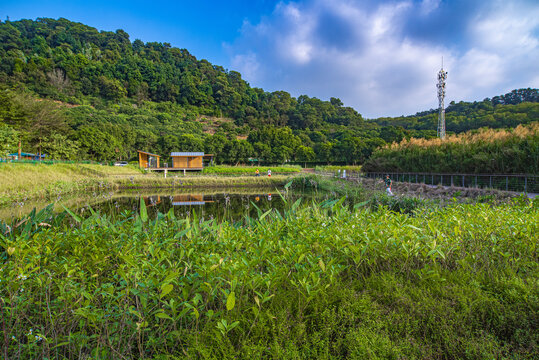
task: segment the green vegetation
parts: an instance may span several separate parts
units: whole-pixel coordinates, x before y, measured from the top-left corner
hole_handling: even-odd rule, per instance
[[[16,201],[26,200],[40,197],[50,199],[54,199],[62,195],[92,189],[103,188],[107,178],[114,178],[118,176],[127,176],[132,177],[141,176],[142,172],[137,167],[129,166],[123,167],[107,166],[91,164],[56,164],[50,165],[30,163],[0,163],[0,205],[6,205]]]
[[[249,86],[238,73],[196,58],[185,49],[174,48],[166,43],[131,41],[125,31],[107,32],[64,19],[40,18],[34,21],[28,20],[0,22],[0,146],[0,155],[15,151],[20,139],[26,152],[46,153],[51,159],[111,161],[136,159],[136,149],[160,154],[166,162],[171,151],[201,151],[214,154],[217,164],[246,164],[251,157],[259,159],[264,165],[283,164],[290,161],[309,165],[338,163],[361,164],[380,146],[412,137],[431,138],[436,136],[436,112],[432,111],[412,117],[365,121],[356,110],[346,106],[336,97],[326,101],[304,95],[295,98],[285,91],[266,92]],[[447,109],[448,131],[460,132],[482,126],[511,127],[538,119],[537,89],[520,89],[484,102],[451,104]]]
[[[272,175],[279,174],[291,174],[300,172],[301,168],[298,166],[277,166],[273,167],[263,166],[251,166],[247,167],[233,166],[212,166],[204,169],[203,174],[224,174],[247,175],[254,175],[257,168],[261,176],[267,176],[267,172],[269,169],[272,171]]]
[[[50,208],[0,229],[0,255],[4,264],[0,271],[1,315],[3,322],[2,355],[7,358],[75,358],[86,357],[109,358],[282,358],[536,358],[538,345],[539,279],[536,236],[539,224],[537,203],[508,204],[496,207],[480,204],[417,209],[413,216],[391,212],[382,207],[375,211],[360,208],[351,211],[335,200],[299,210],[296,202],[283,212],[260,213],[258,219],[246,218],[243,226],[207,221],[177,219],[170,213],[149,221],[143,201],[137,214],[126,212],[113,217],[93,213],[86,219],[68,215],[71,226],[60,217],[51,217]]]
[[[539,173],[539,123],[535,122],[527,126],[519,126],[511,131],[501,130],[483,130],[450,137],[443,141],[436,139],[429,140],[419,139],[404,140],[400,143],[378,149],[364,165],[362,170],[370,172],[416,172],[439,173],[476,173],[521,174],[525,173],[534,174]]]
[[[335,172],[339,170],[346,170],[350,172],[361,172],[361,170],[362,166],[358,165],[325,165],[323,166],[316,166],[315,170],[320,171],[328,171]]]
[[[493,128],[500,128],[515,127],[521,124],[527,124],[539,119],[539,90],[531,88],[514,90],[504,95],[496,96],[491,99],[487,98],[480,102],[462,102],[456,103],[452,101],[446,109],[446,129],[450,132],[459,133],[484,127]],[[438,120],[438,110],[430,110],[411,116],[392,118],[382,118],[371,120],[382,126],[394,126],[396,131],[400,131],[402,135],[400,139],[397,138],[393,141],[401,141],[407,131],[421,130],[423,131],[436,129]]]
[[[89,164],[58,164],[48,165],[34,164],[0,163],[0,205],[6,205],[31,199],[41,198],[53,200],[65,195],[90,191],[109,191],[117,189],[146,189],[190,187],[214,187],[225,186],[229,187],[248,186],[281,186],[285,184],[289,176],[298,171],[291,167],[286,167],[280,173],[286,173],[290,175],[284,175],[278,174],[269,178],[265,176],[256,177],[252,175],[248,176],[198,175],[169,172],[168,177],[164,178],[163,173],[144,174],[139,168],[131,165],[123,167]]]
[[[404,196],[392,197],[388,196],[382,191],[383,187],[375,188],[369,188],[360,183],[334,178],[330,178],[313,175],[297,177],[292,178],[290,186],[295,189],[300,189],[303,191],[309,191],[324,194],[329,198],[334,197],[346,197],[346,204],[360,204],[374,210],[384,207],[391,211],[412,214],[416,209],[430,205],[434,205],[428,200],[419,198],[419,193],[409,196]],[[369,181],[369,178],[364,181]]]

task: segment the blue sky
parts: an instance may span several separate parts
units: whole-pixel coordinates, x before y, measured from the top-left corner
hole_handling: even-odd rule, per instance
[[[187,49],[199,59],[204,58],[217,65],[240,72],[251,85],[268,91],[285,90],[295,96],[305,94],[327,100],[331,96],[340,98],[348,106],[352,106],[366,117],[402,115],[437,107],[435,81],[443,57],[448,76],[446,101],[473,101],[505,93],[515,88],[539,86],[539,5],[538,1],[410,0],[383,1],[365,0],[314,0],[280,1],[261,0],[195,1],[65,1],[3,0],[0,4],[0,18],[13,20],[42,17],[65,18],[105,30],[124,29],[135,40],[169,42],[174,46]]]

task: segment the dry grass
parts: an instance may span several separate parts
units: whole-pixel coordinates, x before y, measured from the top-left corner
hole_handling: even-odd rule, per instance
[[[447,144],[470,144],[482,142],[485,143],[497,141],[502,141],[513,137],[524,138],[529,137],[539,132],[539,123],[536,122],[526,126],[520,125],[511,131],[495,129],[484,129],[478,132],[469,132],[464,134],[452,135],[447,137],[443,140],[438,138],[432,139],[412,138],[408,140],[405,139],[399,143],[393,143],[387,146],[389,148],[394,150],[402,148],[415,147],[427,148],[432,147],[438,147]]]

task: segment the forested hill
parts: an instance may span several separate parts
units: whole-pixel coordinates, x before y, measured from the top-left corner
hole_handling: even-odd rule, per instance
[[[539,90],[528,88],[515,90],[507,94],[485,99],[479,102],[466,102],[462,101],[458,103],[452,101],[446,109],[446,131],[458,133],[483,127],[496,128],[513,127],[539,120]],[[411,116],[388,118],[382,117],[371,121],[381,126],[393,126],[405,129],[424,130],[436,129],[438,120],[438,110],[431,109]]]
[[[361,123],[361,116],[351,108],[342,107],[340,100],[334,99],[330,102],[324,102],[304,96],[294,99],[285,91],[269,93],[257,88],[252,88],[241,77],[240,73],[226,70],[205,60],[198,60],[185,49],[174,48],[168,43],[144,43],[139,40],[131,42],[128,34],[121,29],[114,32],[98,31],[94,28],[64,19],[57,20],[44,18],[35,21],[29,20],[1,23],[0,30],[1,81],[5,83],[22,83],[39,95],[72,103],[95,103],[100,100],[119,101],[128,98],[140,104],[146,100],[157,102],[169,102],[197,107],[208,114],[219,116],[224,115],[234,118],[238,126],[246,123],[253,127],[264,124],[300,128],[315,128],[325,122],[348,125]]]
[[[137,148],[166,155],[172,151],[204,151],[217,154],[217,161],[229,163],[246,162],[249,157],[259,158],[269,163],[281,163],[288,160],[299,161],[362,163],[379,145],[411,137],[433,137],[436,133],[435,113],[427,114],[412,121],[413,117],[365,121],[357,111],[335,98],[325,101],[303,95],[295,98],[285,91],[268,92],[250,86],[238,73],[196,58],[186,50],[173,47],[167,43],[144,43],[138,39],[132,42],[125,31],[107,32],[64,19],[41,19],[0,22],[0,154],[11,152],[18,139],[22,139],[26,151],[41,151],[53,158],[109,160],[135,158]],[[499,123],[486,126],[511,126],[537,119],[537,103],[507,104],[492,104],[490,109],[472,108],[457,112],[462,126],[452,131],[460,131],[478,127],[476,122],[469,122],[476,116],[491,116]]]

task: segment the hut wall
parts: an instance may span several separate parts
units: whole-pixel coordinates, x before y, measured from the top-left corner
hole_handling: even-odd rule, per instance
[[[176,157],[172,157],[173,163],[173,167],[176,168],[188,168],[188,158],[186,157],[174,156]]]
[[[197,157],[190,157],[189,160],[189,168],[202,168],[203,166],[203,160],[201,156]]]
[[[139,167],[143,168],[147,168],[148,164],[148,156],[147,154],[139,153]]]

